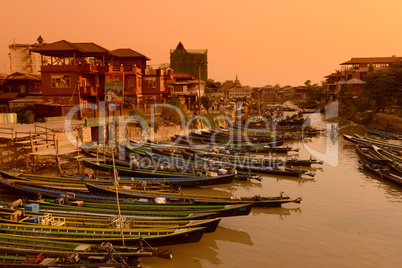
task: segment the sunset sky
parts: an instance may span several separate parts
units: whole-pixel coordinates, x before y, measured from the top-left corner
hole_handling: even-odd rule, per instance
[[[96,0],[78,0],[57,1],[51,0],[25,1],[19,0],[7,1],[3,0],[1,6],[0,73],[9,73],[9,45],[13,43],[34,43],[40,34],[47,43],[55,42],[63,39],[72,42],[93,42],[110,50],[121,48],[130,48],[151,58],[148,64],[156,66],[170,61],[169,49],[174,49],[181,40],[186,49],[208,49],[208,65],[209,77],[217,81],[234,80],[237,74],[243,85],[262,86],[269,84],[290,85],[295,86],[304,84],[307,79],[319,84],[326,75],[340,68],[339,64],[353,57],[371,57],[402,56],[402,37],[401,33],[402,21],[402,1],[398,0],[339,0],[335,1],[317,0],[251,0],[247,1],[233,0],[172,0],[168,1],[152,0],[116,0],[112,1]]]

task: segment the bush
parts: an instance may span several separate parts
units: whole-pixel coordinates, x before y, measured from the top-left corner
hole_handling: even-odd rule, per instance
[[[161,116],[163,120],[171,122],[177,125],[181,124],[181,118],[178,112],[168,107],[163,107],[165,108],[162,108]],[[189,117],[188,112],[186,106],[182,104],[176,95],[172,95],[171,99],[169,103],[170,104],[179,108],[183,115],[185,121],[188,121]]]
[[[132,108],[133,106],[136,102],[136,98],[132,97],[124,97],[124,102],[123,106],[126,108]]]
[[[137,108],[133,108],[133,109],[129,111],[129,115],[132,116],[134,115],[139,116],[145,119],[145,115],[142,109]]]
[[[26,124],[33,123],[35,118],[35,116],[32,111],[32,106],[26,105],[24,107],[14,108],[13,107],[12,112],[17,114],[17,122],[19,123]]]

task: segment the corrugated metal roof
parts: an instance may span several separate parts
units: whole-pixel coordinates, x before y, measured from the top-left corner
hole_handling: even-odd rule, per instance
[[[56,42],[36,47],[32,49],[31,50],[31,51],[46,55],[56,54],[59,53],[63,52],[78,53],[94,53],[98,54],[109,53],[109,50],[91,42],[85,43],[72,43],[65,40],[61,40]]]
[[[79,49],[89,53],[105,53],[109,52],[109,50],[98,45],[94,43],[90,42],[91,43],[71,43],[75,46],[79,48]]]
[[[144,58],[148,60],[151,60],[148,57],[129,48],[123,48],[119,49],[116,49],[112,51],[110,51],[111,54],[118,57],[133,57]]]
[[[75,46],[71,43],[65,40],[61,40],[56,42],[47,44],[42,46],[38,46],[38,47],[32,49],[32,51],[40,53],[41,52],[60,51],[78,51],[78,47]]]
[[[19,94],[18,92],[13,92],[9,93],[0,93],[0,99],[3,100],[11,100],[16,98]]]
[[[15,72],[15,73],[9,75],[3,80],[30,80],[41,81],[41,75],[36,74],[24,73],[19,72]]]
[[[398,57],[392,56],[394,57],[374,57],[356,58],[350,58],[352,59],[348,61],[340,64],[340,65],[357,64],[381,64],[397,62],[402,60],[402,57]]]

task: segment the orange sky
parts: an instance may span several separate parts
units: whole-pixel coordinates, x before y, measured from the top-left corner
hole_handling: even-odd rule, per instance
[[[119,48],[131,48],[151,58],[150,65],[157,65],[169,62],[169,50],[175,48],[180,40],[187,49],[208,49],[209,77],[217,81],[234,80],[237,74],[243,85],[262,86],[269,84],[290,85],[294,86],[301,85],[308,79],[317,84],[328,74],[340,68],[339,64],[348,60],[352,57],[402,56],[401,14],[402,4],[401,0],[339,0],[335,1],[319,0],[251,0],[247,1],[231,0],[172,0],[168,1],[160,0],[116,0],[112,1],[96,0],[73,0],[63,1],[45,0],[31,1],[16,0],[2,2],[0,21],[2,27],[0,43],[0,72],[9,72],[8,46],[13,43],[33,43],[40,34],[46,42],[54,42],[64,39],[71,42],[93,42],[111,50]]]

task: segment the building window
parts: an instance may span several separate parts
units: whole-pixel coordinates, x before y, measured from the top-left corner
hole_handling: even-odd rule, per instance
[[[20,93],[22,94],[26,93],[25,86],[26,85],[20,85]]]
[[[174,85],[174,92],[183,92],[183,86],[181,85]]]
[[[141,82],[141,77],[138,77],[137,82],[137,87],[140,88],[141,88],[142,80]]]
[[[149,78],[144,82],[147,84],[145,84],[147,88],[156,88],[156,78]]]
[[[81,78],[81,87],[86,87],[87,83],[86,78]]]
[[[70,88],[70,75],[51,75],[51,87],[54,88]]]

